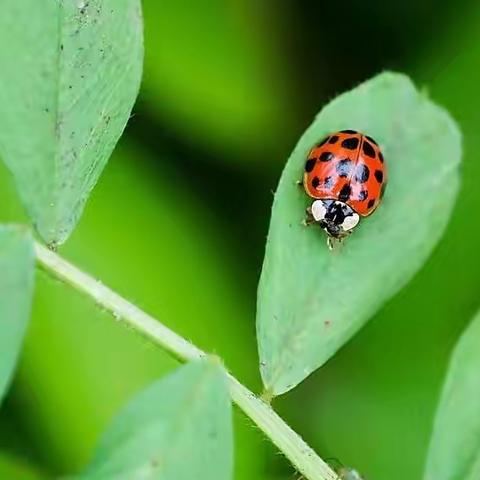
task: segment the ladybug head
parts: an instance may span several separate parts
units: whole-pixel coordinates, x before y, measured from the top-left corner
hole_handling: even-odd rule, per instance
[[[360,218],[358,214],[349,206],[343,202],[332,200],[315,200],[311,207],[311,212],[314,219],[326,232],[331,237],[338,238],[342,238],[350,234],[351,232],[359,222]]]

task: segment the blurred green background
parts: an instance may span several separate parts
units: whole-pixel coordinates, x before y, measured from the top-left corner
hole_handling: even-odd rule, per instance
[[[146,62],[142,92],[126,132],[91,198],[79,226],[61,253],[203,348],[222,356],[231,370],[252,389],[260,391],[255,338],[255,291],[261,267],[273,190],[290,151],[317,111],[332,97],[386,68],[404,71],[448,109],[460,123],[465,136],[463,185],[448,232],[423,269],[336,357],[294,391],[276,400],[276,407],[323,457],[333,457],[360,470],[369,480],[420,480],[437,399],[451,347],[480,304],[480,226],[474,222],[477,186],[480,179],[478,86],[480,82],[480,5],[475,0],[406,0],[402,1],[356,0],[341,4],[321,1],[183,0],[143,0],[146,29]],[[33,318],[13,387],[0,416],[0,479],[50,479],[80,470],[88,461],[99,435],[122,404],[137,391],[177,365],[162,352],[112,320],[94,304],[39,272]],[[294,472],[244,416],[236,415],[236,479],[293,479]],[[0,165],[0,222],[26,219],[6,169]]]

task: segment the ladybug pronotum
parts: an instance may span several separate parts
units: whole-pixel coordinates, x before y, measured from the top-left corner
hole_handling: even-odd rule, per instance
[[[373,138],[353,130],[343,130],[329,135],[311,150],[306,161],[303,179],[303,185],[306,193],[314,200],[311,206],[307,208],[306,224],[317,223],[326,233],[329,247],[332,248],[333,240],[341,240],[348,236],[358,224],[361,218],[371,215],[378,207],[384,194],[387,183],[387,172],[384,157],[378,145]]]

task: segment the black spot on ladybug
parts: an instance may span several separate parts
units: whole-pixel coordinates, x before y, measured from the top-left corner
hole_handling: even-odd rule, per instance
[[[364,183],[368,180],[370,172],[368,168],[365,164],[359,164],[356,169],[355,177],[356,181],[361,182],[359,183]]]
[[[374,199],[370,199],[367,205],[367,206],[369,209],[373,207],[375,203],[375,200]]]
[[[320,182],[319,178],[318,177],[314,177],[311,182],[313,187],[316,188],[319,186]]]
[[[330,176],[329,176],[324,179],[324,187],[327,188],[331,188],[333,185],[333,178]]]
[[[372,137],[368,136],[365,137],[372,143],[376,145],[378,145],[378,144]]]
[[[319,147],[323,145],[328,141],[329,137],[330,136],[328,136],[324,138],[321,142],[316,145],[316,147]]]
[[[359,143],[359,139],[355,137],[350,137],[352,138],[348,138],[342,141],[341,146],[344,148],[348,149],[353,150],[357,148]]]
[[[365,201],[368,196],[368,192],[367,190],[363,190],[359,192],[358,196],[358,200],[361,201]]]
[[[383,172],[380,170],[376,170],[374,174],[375,177],[379,184],[383,182]]]
[[[354,134],[358,133],[354,130],[349,129],[345,130],[341,130],[340,133]]]
[[[379,159],[382,164],[384,162],[384,158],[382,152],[379,152]]]
[[[337,135],[333,135],[329,140],[328,143],[330,144],[334,144],[338,141],[339,137]]]
[[[305,165],[305,171],[308,173],[312,171],[315,165],[316,161],[315,157],[310,159],[308,159]]]
[[[350,198],[351,192],[351,187],[349,184],[345,184],[340,191],[338,197],[341,201],[345,202]]]
[[[320,161],[325,162],[326,162],[330,161],[333,157],[334,156],[333,153],[329,152],[324,152],[319,156]]]
[[[384,183],[381,188],[380,197],[380,198],[384,198],[382,197],[384,196],[387,185],[387,183]]]
[[[371,158],[375,158],[375,150],[374,148],[369,142],[365,141],[363,143],[362,149],[364,154]]]
[[[339,176],[342,177],[348,177],[350,174],[352,167],[352,161],[349,159],[343,159],[336,164],[336,170]]]

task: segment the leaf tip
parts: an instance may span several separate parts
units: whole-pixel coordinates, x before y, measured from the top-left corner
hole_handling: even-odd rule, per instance
[[[397,83],[399,84],[402,83],[411,87],[415,88],[414,84],[410,77],[403,73],[390,70],[386,70],[381,73],[371,80],[381,83],[383,82],[388,84]]]

